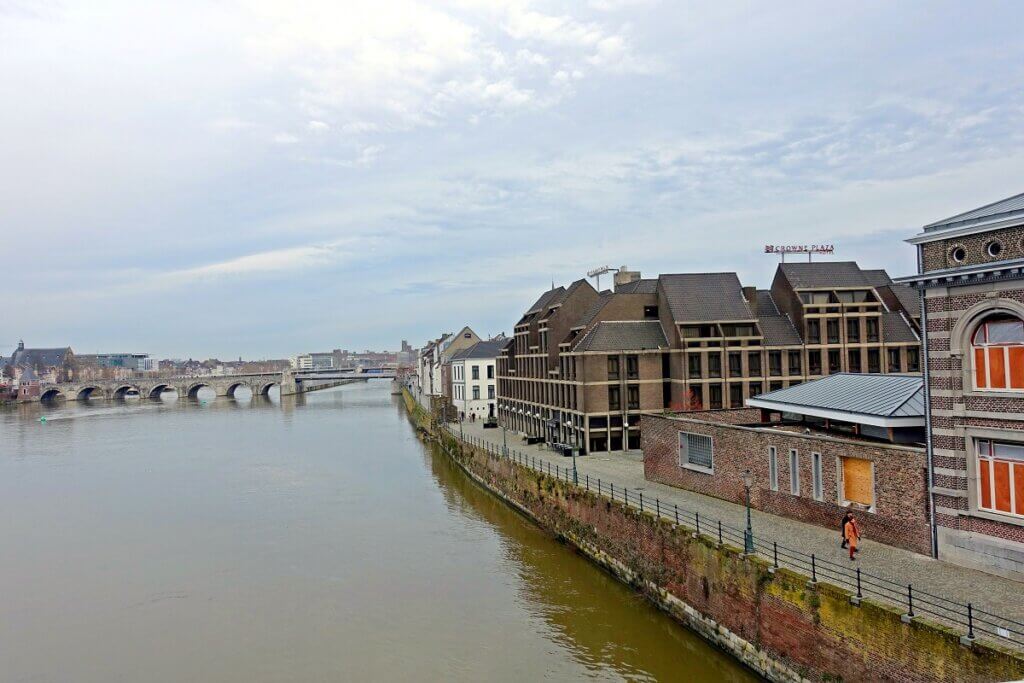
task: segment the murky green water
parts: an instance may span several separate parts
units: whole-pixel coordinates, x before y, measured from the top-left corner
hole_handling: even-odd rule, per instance
[[[384,382],[313,393],[300,399],[176,401],[21,407],[0,412],[0,679],[6,681],[448,681],[618,680],[751,681],[747,672],[474,485],[446,459],[422,447]]]

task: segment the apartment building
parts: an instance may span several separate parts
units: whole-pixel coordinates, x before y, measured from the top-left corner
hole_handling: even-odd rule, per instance
[[[770,290],[742,286],[735,273],[687,273],[645,278],[624,268],[616,275],[614,291],[597,292],[585,279],[547,291],[523,315],[498,359],[498,414],[507,427],[554,444],[578,445],[585,453],[640,448],[640,415],[684,410],[740,408],[749,397],[839,372],[919,373],[920,346],[914,318],[904,306],[914,298],[904,285],[895,285],[883,271],[863,271],[853,262],[800,264],[780,264]]]
[[[919,234],[908,241],[918,248],[918,275],[900,279],[918,289],[923,297],[926,362],[925,379],[930,438],[928,443],[935,549],[939,558],[1012,578],[1024,579],[1024,193],[925,226]]]
[[[466,349],[459,351],[453,355],[450,362],[452,383],[452,402],[458,414],[466,419],[483,419],[496,417],[496,360],[506,339],[481,341]]]

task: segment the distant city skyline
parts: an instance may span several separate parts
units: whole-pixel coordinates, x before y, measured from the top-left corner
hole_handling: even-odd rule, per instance
[[[469,324],[483,337],[507,332],[541,287],[569,283],[599,264],[657,273],[735,270],[744,284],[766,287],[778,259],[763,253],[765,244],[832,242],[836,256],[899,276],[915,272],[914,249],[902,242],[923,224],[1024,191],[1024,48],[1018,36],[1024,10],[1018,3],[862,3],[824,12],[815,4],[678,3],[649,0],[426,2],[380,0],[373,3],[310,3],[299,13],[288,5],[101,2],[63,6],[22,1],[0,4],[5,49],[0,54],[0,85],[11,101],[0,110],[0,222],[4,238],[5,295],[0,353],[9,354],[21,338],[34,347],[70,345],[78,352],[140,351],[159,357],[284,358],[299,352],[340,347],[396,350],[403,338],[418,346],[442,330]]]

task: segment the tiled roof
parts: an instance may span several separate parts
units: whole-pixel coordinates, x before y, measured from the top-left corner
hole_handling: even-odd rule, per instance
[[[762,333],[764,346],[783,346],[802,345],[802,339],[789,318],[784,315],[762,315],[757,318]]]
[[[655,294],[657,291],[658,279],[654,278],[647,278],[638,280],[618,286],[615,290],[616,293],[641,294]]]
[[[755,318],[743,296],[739,279],[735,273],[698,273],[661,275],[659,279],[673,318],[677,322],[720,321],[747,321]]]
[[[30,367],[34,366],[43,367],[56,367],[64,364],[71,349],[67,347],[61,348],[50,348],[42,349],[20,348],[15,351],[10,360],[10,364],[22,367]]]
[[[947,218],[929,224],[924,226],[924,232],[930,232],[939,231],[948,229],[966,227],[984,222],[1020,216],[1024,219],[1024,192],[1017,195]]]
[[[885,342],[919,342],[917,335],[900,312],[894,311],[881,313],[881,324],[882,340]]]
[[[784,263],[779,265],[779,269],[783,272],[790,283],[796,289],[814,289],[836,287],[840,288],[853,287],[868,287],[873,286],[870,280],[855,262],[811,262],[809,263]],[[876,273],[879,271],[865,271],[869,273]]]
[[[589,325],[612,298],[614,296],[612,292],[604,290],[594,302],[583,314],[573,327],[585,327]]]
[[[539,313],[553,303],[560,295],[565,293],[564,287],[558,287],[558,288],[547,290],[531,307],[528,311],[527,315]]]
[[[756,290],[757,311],[759,315],[779,315],[780,312],[769,290]]]
[[[459,360],[496,358],[508,340],[501,339],[497,340],[481,341],[466,349],[461,350],[452,356],[451,361]]]
[[[920,316],[920,303],[918,291],[908,285],[892,283],[889,288],[900,302],[909,315],[916,318]]]
[[[750,400],[785,404],[790,412],[800,413],[800,409],[814,408],[865,416],[921,418],[923,425],[924,409],[923,381],[920,375],[895,375],[839,373],[791,387],[762,394]]]
[[[591,351],[627,351],[664,348],[668,345],[660,323],[656,321],[602,321],[581,338],[573,350],[578,352]]]

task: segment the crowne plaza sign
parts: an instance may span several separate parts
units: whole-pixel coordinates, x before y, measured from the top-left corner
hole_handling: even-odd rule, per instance
[[[820,245],[765,245],[765,253],[780,254],[792,254],[796,253],[817,254],[832,254],[835,250],[834,245],[828,245],[822,244]]]

